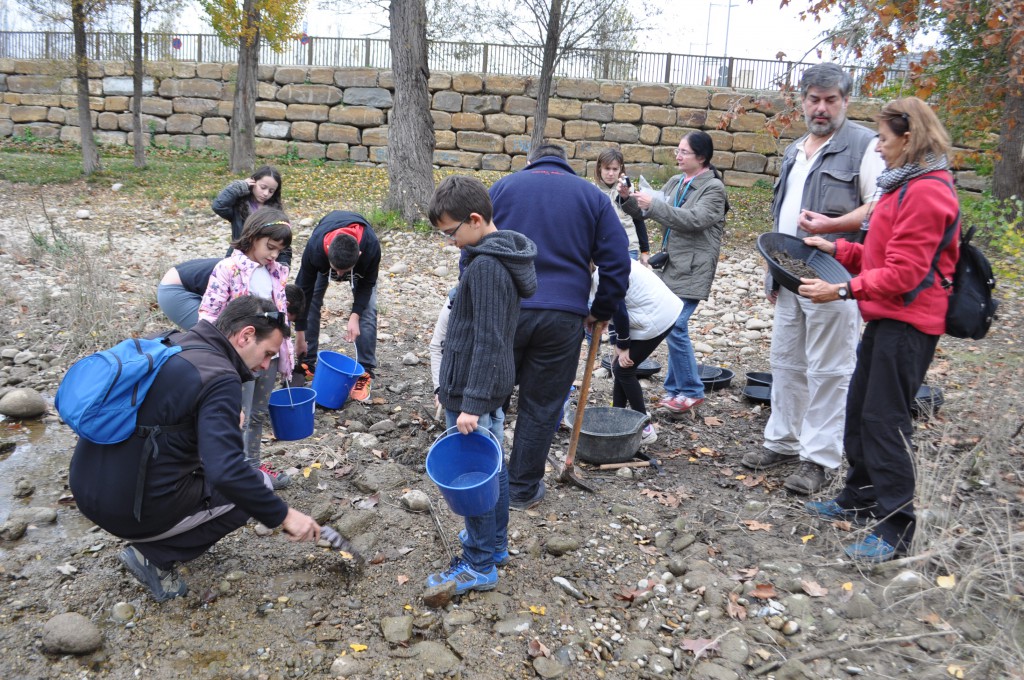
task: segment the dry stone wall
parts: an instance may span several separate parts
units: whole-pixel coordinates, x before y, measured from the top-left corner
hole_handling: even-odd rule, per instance
[[[561,79],[555,81],[545,136],[564,147],[576,172],[593,178],[597,155],[609,147],[619,148],[631,174],[656,171],[662,166],[675,167],[674,148],[687,132],[701,128],[712,136],[715,146],[714,164],[724,171],[728,185],[749,186],[760,180],[774,181],[783,148],[806,130],[801,120],[784,130],[778,139],[768,132],[766,123],[784,105],[778,94],[696,87],[580,79]],[[388,153],[388,118],[394,101],[392,72],[373,69],[287,66],[260,66],[256,107],[256,153],[265,158],[293,155],[303,158],[375,164],[386,163]],[[432,73],[429,84],[436,143],[434,162],[438,166],[505,171],[523,168],[533,128],[537,81],[533,77],[463,73]],[[147,64],[142,103],[142,132],[153,145],[229,150],[228,136],[237,66],[233,64],[157,62]],[[68,63],[0,59],[0,136],[32,136],[69,142],[80,142],[75,82]],[[132,145],[134,133],[130,109],[132,90],[131,66],[120,62],[91,63],[89,87],[91,115],[99,144]],[[851,101],[848,116],[871,126],[879,101]],[[981,189],[984,182],[965,166],[959,171],[961,187]],[[966,154],[958,152],[961,165]]]

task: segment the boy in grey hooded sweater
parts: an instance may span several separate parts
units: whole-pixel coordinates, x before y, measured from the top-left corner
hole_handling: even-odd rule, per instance
[[[538,250],[532,240],[514,231],[496,228],[488,192],[478,179],[453,174],[439,183],[428,208],[428,219],[444,238],[464,251],[463,268],[449,317],[440,370],[438,398],[445,410],[448,427],[455,427],[464,436],[483,427],[494,436],[500,449],[504,439],[502,405],[511,393],[516,379],[513,346],[521,298],[533,296],[537,286],[534,259]],[[509,510],[508,473],[502,462],[499,478],[499,495],[496,507],[481,515],[465,518],[466,529],[458,535],[463,546],[463,555],[454,559],[447,570],[428,576],[428,587],[455,581],[457,595],[470,590],[491,590],[497,585],[497,567],[508,562],[507,529]]]

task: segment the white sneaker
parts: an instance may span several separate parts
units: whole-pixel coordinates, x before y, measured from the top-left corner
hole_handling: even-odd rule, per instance
[[[652,424],[649,424],[644,427],[642,435],[642,444],[644,445],[651,444],[657,441],[658,437],[656,430]]]

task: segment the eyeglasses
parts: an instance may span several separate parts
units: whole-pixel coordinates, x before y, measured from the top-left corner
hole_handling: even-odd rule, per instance
[[[455,240],[455,234],[461,227],[470,217],[467,217],[460,221],[456,227],[452,229],[448,230],[444,230],[439,232],[441,236],[445,239],[450,240]]]
[[[678,147],[675,151],[675,156],[680,156],[695,155],[695,152],[690,150],[678,149]]]
[[[273,311],[275,312],[263,312],[254,314],[253,316],[259,318],[265,318],[270,320],[280,327],[284,328],[288,326],[287,312]]]

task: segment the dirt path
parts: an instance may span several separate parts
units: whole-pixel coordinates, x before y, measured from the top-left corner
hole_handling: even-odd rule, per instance
[[[455,280],[457,254],[433,237],[393,231],[383,235],[378,374],[371,404],[317,412],[315,436],[302,441],[264,444],[277,467],[290,469],[298,481],[282,493],[287,502],[340,529],[370,560],[361,571],[324,548],[293,544],[250,524],[186,567],[189,596],[155,605],[115,561],[121,543],[83,520],[67,497],[66,471],[74,436],[53,418],[26,426],[0,421],[0,521],[28,508],[41,512],[20,539],[0,542],[0,572],[7,586],[0,602],[0,677],[196,677],[211,678],[386,677],[747,678],[777,662],[776,678],[881,677],[1023,677],[1022,461],[1020,440],[1021,322],[1014,300],[1005,301],[997,329],[981,343],[943,338],[927,382],[944,391],[945,403],[935,417],[917,420],[920,536],[913,558],[867,570],[840,559],[842,547],[859,528],[811,519],[780,484],[787,471],[753,474],[738,465],[743,453],[760,446],[768,408],[742,398],[745,371],[766,371],[771,312],[760,293],[761,268],[750,238],[730,233],[712,300],[702,305],[691,326],[706,363],[735,371],[731,387],[712,393],[697,416],[671,420],[655,412],[659,441],[645,450],[660,466],[616,473],[582,467],[598,493],[591,495],[548,479],[548,499],[535,511],[513,514],[510,525],[512,559],[494,592],[470,594],[442,609],[431,609],[420,598],[424,576],[445,566],[449,557],[430,516],[405,510],[399,498],[410,488],[429,494],[450,545],[460,527],[423,471],[424,455],[442,428],[434,420],[427,345],[443,295]],[[37,192],[0,182],[0,301],[0,385],[33,386],[51,398],[61,375],[76,354],[75,333],[114,334],[161,327],[154,291],[161,272],[178,261],[223,253],[228,228],[202,209],[138,204],[133,197],[72,186],[44,190],[53,225],[44,220]],[[62,612],[78,612],[98,627],[104,641],[98,651],[82,655],[47,654],[40,646],[45,623]],[[338,348],[346,294],[336,286],[328,294],[325,348]],[[72,257],[53,250],[53,233],[85,245]],[[611,381],[599,376],[590,404],[609,404]],[[36,489],[26,498],[13,498],[17,479],[27,479]],[[563,429],[552,448],[563,456],[568,437]],[[35,354],[20,364],[8,350]],[[645,394],[658,396],[658,375]],[[663,347],[653,357],[664,365]]]

